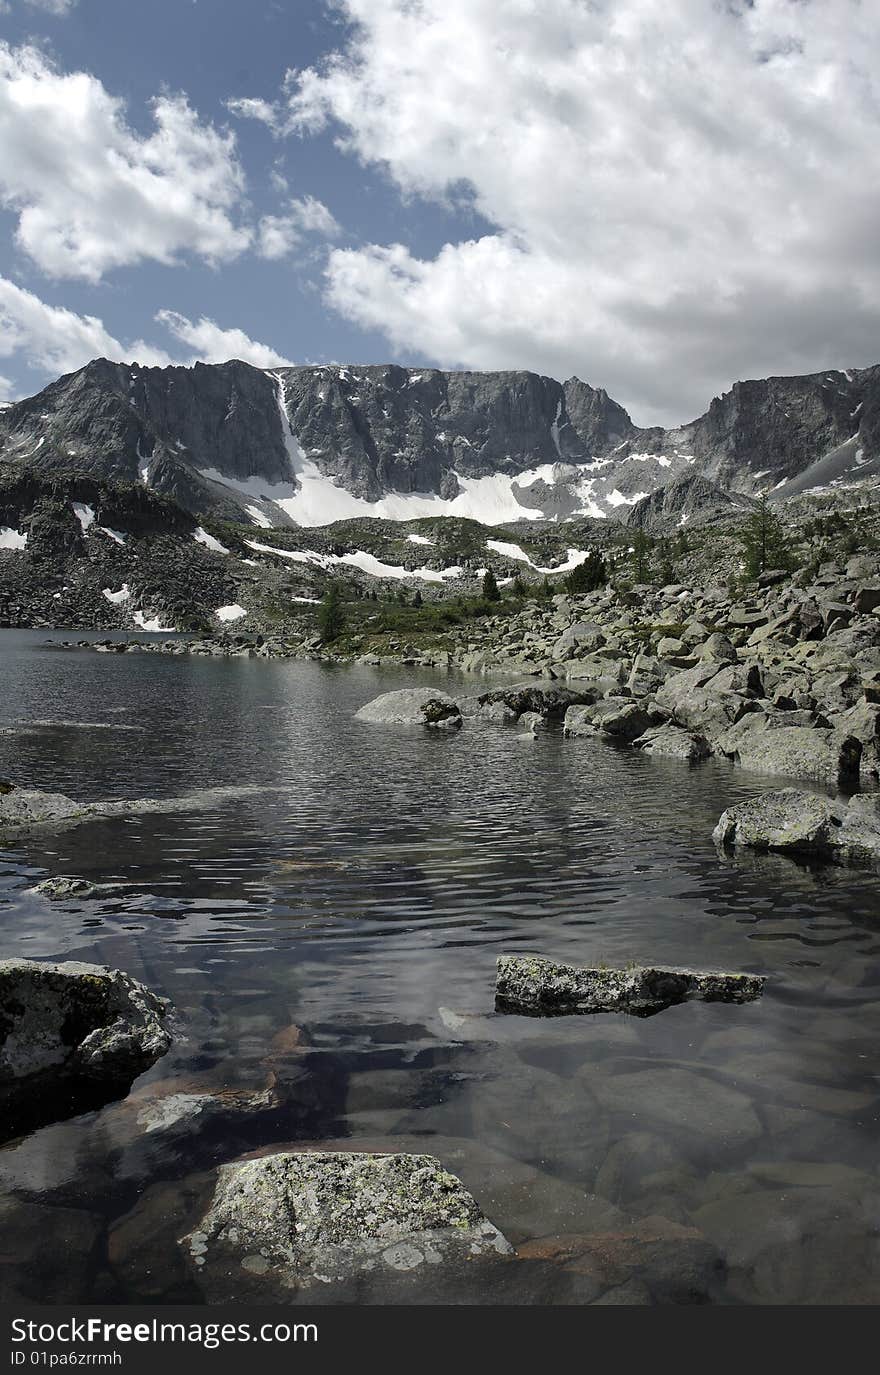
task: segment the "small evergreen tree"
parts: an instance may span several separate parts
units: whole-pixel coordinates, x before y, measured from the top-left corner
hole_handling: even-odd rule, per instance
[[[604,558],[597,550],[591,550],[585,560],[568,574],[565,580],[565,585],[567,592],[574,595],[592,592],[606,585],[608,578],[608,572]]]
[[[345,623],[345,616],[341,598],[341,592],[339,586],[336,582],[331,582],[327,589],[318,610],[318,630],[323,643],[330,643],[338,638],[341,633]]]
[[[789,539],[782,522],[770,506],[766,495],[762,495],[756,509],[746,522],[740,537],[744,554],[745,573],[748,579],[754,579],[767,569],[774,568],[790,569],[793,565]]]
[[[647,534],[641,529],[637,529],[634,536],[631,557],[633,576],[635,584],[648,582],[649,574],[649,559],[653,546],[653,542]]]
[[[416,588],[412,602],[413,607],[420,608],[423,604],[423,598],[420,589]]]
[[[485,601],[490,602],[496,602],[500,600],[501,596],[494,573],[491,568],[487,568],[484,573],[482,585],[482,596]]]
[[[514,597],[518,599],[523,599],[526,595],[526,588],[521,575],[517,574],[514,578],[511,588],[511,592]]]

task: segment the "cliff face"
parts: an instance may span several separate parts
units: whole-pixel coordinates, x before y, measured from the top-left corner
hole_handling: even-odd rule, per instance
[[[527,372],[449,372],[393,366],[309,366],[266,372],[241,362],[158,369],[97,360],[0,413],[0,461],[19,472],[133,483],[172,497],[192,513],[211,512],[260,524],[321,524],[346,516],[373,515],[396,519],[432,514],[469,516],[492,524],[520,518],[618,515],[685,473],[700,474],[726,492],[789,491],[880,474],[880,368],[738,383],[696,420],[676,430],[640,429],[608,394],[572,377],[565,384]]]

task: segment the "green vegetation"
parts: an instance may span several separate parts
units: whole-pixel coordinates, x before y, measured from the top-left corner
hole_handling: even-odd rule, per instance
[[[752,580],[768,569],[790,569],[795,566],[791,546],[791,538],[779,518],[770,506],[766,495],[762,495],[756,510],[747,520],[740,536],[744,557],[746,577]]]
[[[595,548],[589,552],[587,559],[566,576],[565,581],[566,591],[572,595],[585,594],[599,589],[608,583],[608,572],[604,558]]]
[[[495,576],[491,568],[487,568],[484,574],[482,584],[482,595],[484,600],[488,602],[496,602],[501,600],[501,594]]]
[[[641,584],[649,581],[649,562],[653,547],[653,541],[642,529],[637,529],[633,538],[633,543],[631,555],[631,564],[633,579],[636,584]]]
[[[345,624],[345,614],[342,603],[341,590],[337,582],[331,582],[321,602],[318,613],[318,632],[323,643],[328,644],[337,640],[341,634]]]

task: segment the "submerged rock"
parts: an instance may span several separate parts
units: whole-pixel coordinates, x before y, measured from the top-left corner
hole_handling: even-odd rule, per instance
[[[123,971],[77,962],[47,964],[21,959],[0,960],[0,1104],[3,1108],[3,1137],[10,1136],[113,1097],[168,1050],[172,1039],[165,1023],[170,1005]]]
[[[198,1227],[181,1240],[209,1297],[237,1293],[249,1279],[272,1292],[357,1284],[369,1275],[380,1284],[426,1268],[429,1272],[471,1266],[477,1258],[511,1255],[511,1244],[483,1214],[460,1180],[429,1155],[287,1151],[220,1167],[213,1201]]]
[[[119,890],[118,885],[96,883],[83,879],[70,876],[58,876],[43,880],[34,887],[33,892],[53,901],[79,898],[84,899],[117,895]]]
[[[463,722],[458,704],[448,695],[431,688],[415,688],[395,691],[383,694],[360,708],[355,714],[355,719],[380,724],[416,725],[442,729],[458,729]]]
[[[255,785],[240,787],[235,786],[204,789],[178,797],[101,801],[90,803],[80,802],[64,795],[10,786],[5,792],[0,792],[0,833],[12,830],[27,830],[45,827],[63,827],[91,819],[133,815],[174,813],[217,806],[228,800],[266,790]]]
[[[761,995],[765,979],[758,975],[640,967],[617,969],[582,967],[556,963],[543,957],[498,956],[496,982],[496,1007],[497,1011],[539,1015],[623,1011],[639,1016],[651,1016],[669,1006],[693,999],[739,1003],[753,1000]]]
[[[713,838],[719,847],[744,847],[811,855],[841,863],[861,863],[872,864],[880,862],[880,799],[872,795],[856,795],[846,803],[793,788],[787,788],[761,795],[727,809],[722,815],[713,832]]]

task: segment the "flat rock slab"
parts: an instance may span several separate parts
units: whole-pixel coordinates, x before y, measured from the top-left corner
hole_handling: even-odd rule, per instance
[[[99,801],[91,803],[80,802],[64,795],[10,786],[0,792],[0,833],[11,831],[25,831],[44,828],[61,828],[88,820],[132,815],[172,813],[212,808],[246,795],[266,791],[257,786],[209,788],[178,797],[166,798]]]
[[[509,1242],[483,1214],[460,1180],[429,1155],[303,1151],[280,1153],[221,1166],[212,1203],[196,1229],[180,1240],[208,1297],[243,1292],[291,1293],[322,1288],[401,1280],[420,1271],[433,1285],[445,1270],[513,1254]]]
[[[77,962],[51,964],[19,959],[0,961],[0,1104],[3,1110],[2,1137],[63,1117],[114,1096],[167,1051],[172,1039],[166,1026],[169,1004],[123,971]]]
[[[713,832],[713,839],[720,848],[737,847],[788,852],[844,864],[880,865],[880,800],[875,794],[855,795],[847,803],[793,788],[787,788],[764,794],[731,807],[724,812]]]
[[[437,729],[456,729],[462,725],[461,711],[455,700],[441,691],[425,688],[413,688],[385,693],[366,704],[355,713],[355,719],[376,724],[392,724],[425,726]]]
[[[651,1016],[670,1006],[694,999],[740,1003],[754,1000],[761,995],[765,979],[759,975],[641,967],[618,969],[583,967],[556,963],[545,958],[502,955],[497,960],[496,991],[496,1011],[541,1016],[611,1012],[625,1012],[638,1016]]]

